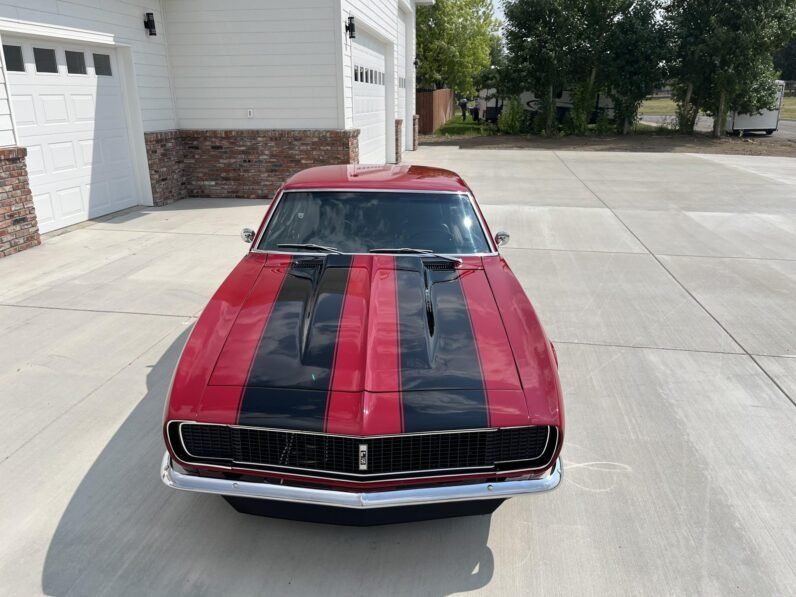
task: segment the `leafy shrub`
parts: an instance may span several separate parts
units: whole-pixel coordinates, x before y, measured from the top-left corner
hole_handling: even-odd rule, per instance
[[[498,119],[498,128],[501,132],[509,134],[518,134],[522,132],[524,127],[524,111],[521,106],[519,101],[516,97],[512,97],[505,102],[501,113]]]
[[[613,128],[610,120],[608,114],[608,110],[601,110],[599,118],[597,120],[595,128],[598,135],[603,135],[608,134]]]

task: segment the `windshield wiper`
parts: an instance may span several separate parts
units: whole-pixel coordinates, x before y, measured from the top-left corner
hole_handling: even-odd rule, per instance
[[[340,252],[337,248],[310,243],[281,243],[277,245],[278,248],[297,249],[304,249],[323,252],[328,253],[334,253],[339,254]]]
[[[407,247],[402,247],[400,248],[378,248],[369,250],[370,253],[385,253],[389,254],[393,253],[404,254],[418,254],[450,261],[459,264],[463,263],[461,259],[454,257],[437,253],[434,252],[428,249],[423,249]]]

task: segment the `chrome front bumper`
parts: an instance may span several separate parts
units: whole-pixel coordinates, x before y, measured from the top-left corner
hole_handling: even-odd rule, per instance
[[[465,484],[446,486],[360,492],[352,492],[262,483],[237,481],[189,475],[175,470],[168,452],[163,457],[161,469],[161,480],[169,487],[180,490],[229,496],[280,501],[313,505],[365,510],[371,509],[496,499],[501,499],[515,496],[552,490],[560,484],[562,476],[562,466],[559,458],[549,476],[539,479]]]

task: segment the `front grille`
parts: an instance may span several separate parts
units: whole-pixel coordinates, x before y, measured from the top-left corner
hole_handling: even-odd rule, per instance
[[[199,458],[209,458],[220,459],[229,458],[232,444],[231,439],[231,428],[224,426],[192,425],[185,425],[182,430],[183,442],[190,455]]]
[[[177,423],[181,446],[191,462],[202,462],[279,470],[320,473],[324,476],[366,478],[370,479],[400,474],[420,476],[438,471],[504,470],[542,466],[549,462],[555,449],[557,432],[555,428],[543,426],[443,433],[413,434],[362,438],[336,435],[214,425]],[[361,468],[360,455],[367,451],[367,467]],[[178,446],[177,437],[173,434],[172,445]]]

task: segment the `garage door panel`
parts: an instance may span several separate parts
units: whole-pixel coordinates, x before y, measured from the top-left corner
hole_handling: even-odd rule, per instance
[[[33,202],[39,227],[51,225],[55,223],[55,213],[52,201],[52,197],[50,193],[39,193],[33,195]]]
[[[50,144],[49,148],[52,161],[53,171],[58,172],[66,172],[77,169],[78,165],[73,142],[69,141],[60,143]]]
[[[37,120],[33,95],[16,95],[12,97],[12,101],[16,123],[18,127],[35,126]]]
[[[69,115],[67,107],[66,98],[61,94],[55,94],[51,95],[39,95],[39,100],[42,107],[42,115],[43,117],[42,124],[52,124],[65,123],[69,122]]]
[[[10,37],[3,40],[6,45],[21,45],[25,59],[25,72],[8,72],[8,80],[20,143],[28,149],[28,169],[40,230],[46,232],[137,204],[125,105],[113,51],[106,48],[63,46]],[[33,46],[55,48],[59,73],[37,73],[32,50]],[[68,73],[64,50],[83,52],[87,74]],[[112,72],[111,76],[97,76],[94,69],[93,52],[111,55]]]
[[[94,217],[103,213],[108,213],[104,210],[112,206],[111,195],[108,190],[108,184],[101,181],[95,182],[85,185],[85,191],[86,195],[89,199],[89,203],[90,217]]]
[[[27,145],[27,151],[26,162],[27,166],[28,176],[31,177],[45,173],[45,168],[43,152],[41,145]]]
[[[85,166],[96,166],[102,164],[102,157],[99,150],[99,147],[95,144],[93,139],[85,139],[78,142],[80,153],[81,163]]]
[[[94,97],[89,94],[72,94],[70,99],[72,103],[75,121],[90,121],[94,120],[95,112]]]
[[[84,206],[82,193],[80,187],[74,187],[70,188],[57,190],[56,194],[62,217],[69,217],[78,216],[85,211]]]

